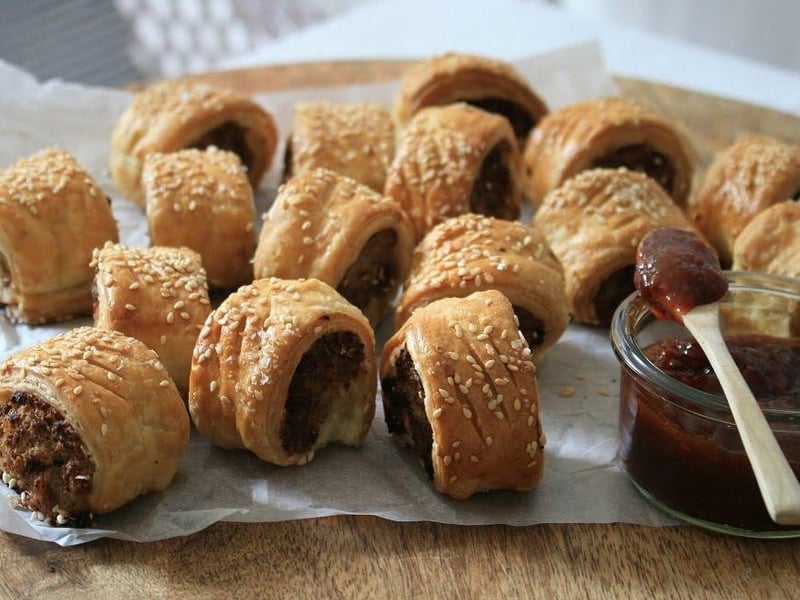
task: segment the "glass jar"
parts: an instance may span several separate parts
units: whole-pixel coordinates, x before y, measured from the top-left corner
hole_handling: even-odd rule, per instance
[[[723,394],[697,390],[668,374],[648,358],[644,348],[668,338],[691,339],[690,334],[680,324],[656,320],[644,300],[635,292],[617,308],[611,324],[611,342],[621,367],[619,421],[619,457],[629,477],[645,497],[666,512],[691,523],[725,533],[753,537],[800,537],[800,526],[781,526],[772,521],[766,510],[732,416]],[[783,338],[798,338],[800,334],[800,281],[765,274],[728,272],[729,291],[720,302],[721,327],[725,336],[753,334]],[[800,399],[795,393],[789,400],[764,409],[765,416],[796,475],[800,475]],[[797,382],[800,372],[782,372],[782,380]],[[766,366],[775,371],[775,363]]]

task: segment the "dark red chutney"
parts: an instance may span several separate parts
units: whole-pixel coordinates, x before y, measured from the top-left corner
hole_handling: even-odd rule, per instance
[[[734,423],[720,396],[718,409],[713,402],[705,405],[675,395],[653,384],[647,384],[624,367],[621,382],[620,425],[620,454],[628,473],[638,485],[662,503],[683,515],[739,529],[754,531],[775,531],[796,529],[775,524],[768,515]],[[777,410],[800,411],[800,338],[779,338],[751,334],[727,337],[726,341],[733,357],[762,407]],[[698,390],[714,393],[720,391],[720,386],[703,352],[694,340],[668,338],[644,348],[645,355],[659,368],[672,377]],[[796,475],[800,475],[800,423],[791,415],[768,416],[779,443]]]
[[[644,237],[638,246],[634,282],[636,288],[646,301],[657,318],[682,322],[682,316],[696,307],[717,301],[724,296],[729,286],[722,272],[717,253],[693,232],[672,228],[660,228],[651,232]]]

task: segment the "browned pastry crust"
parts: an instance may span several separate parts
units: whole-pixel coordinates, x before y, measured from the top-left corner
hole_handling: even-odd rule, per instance
[[[414,233],[410,222],[400,206],[388,198],[349,178],[326,169],[317,169],[296,175],[281,187],[275,200],[265,216],[254,260],[254,272],[257,279],[272,276],[288,279],[316,278],[330,285],[361,310],[374,325],[385,313],[407,273],[414,244]]]
[[[252,259],[256,243],[254,228],[255,206],[253,195],[240,161],[234,153],[213,148],[203,150],[188,149],[170,153],[150,153],[145,160],[142,179],[151,244],[160,246],[187,247],[201,254],[209,286],[216,289],[231,289],[253,280]]]
[[[482,289],[495,289],[503,292],[513,306],[521,330],[533,353],[532,358],[536,363],[545,350],[554,344],[566,329],[569,319],[562,270],[539,231],[521,223],[469,214],[447,220],[433,228],[415,248],[410,272],[395,314],[395,323],[398,328],[413,311],[435,300],[446,297],[462,297]]]
[[[403,76],[399,92],[395,99],[393,113],[397,126],[403,126],[421,109],[428,106],[444,105],[459,102],[465,102],[485,110],[502,115],[508,119],[521,145],[530,131],[548,111],[546,104],[510,63],[488,57],[459,53],[446,53],[420,62],[410,68]]]
[[[134,248],[108,242],[103,248],[95,251],[92,263],[96,270],[93,289],[95,326],[101,329],[115,330],[140,340],[156,352],[181,393],[185,396],[187,392],[192,353],[198,334],[211,310],[205,274],[198,254],[190,249],[164,247]]]
[[[412,219],[418,242],[430,228],[448,218],[470,212],[511,220],[519,217],[521,200],[520,157],[513,132],[507,120],[499,116],[462,103],[438,107],[429,107],[417,112],[402,134],[395,157],[387,177],[385,193],[399,203]]]
[[[613,168],[622,167],[646,173],[658,182],[679,206],[685,207],[693,178],[694,158],[688,139],[678,124],[668,120],[648,106],[630,98],[611,97],[588,100],[562,108],[547,115],[530,136],[523,153],[527,196],[535,204],[539,204],[547,193],[581,171],[593,168]]]
[[[284,180],[294,175],[319,168],[326,168],[354,179],[378,192],[383,193],[387,171],[394,155],[395,139],[394,126],[389,112],[380,105],[365,102],[349,104],[318,101],[295,104],[293,125],[287,142],[284,170]]]
[[[570,311],[576,321],[596,325],[609,325],[615,307],[634,289],[633,274],[636,247],[646,233],[658,227],[672,227],[694,229],[682,211],[652,179],[640,173],[621,168],[617,169],[594,169],[582,172],[546,196],[534,217],[533,223],[544,235],[551,249],[564,268],[566,293]]]
[[[758,271],[800,279],[800,204],[796,201],[784,201],[773,205],[757,214],[741,231],[734,242],[733,251],[733,270]]]
[[[318,449],[330,443],[356,446],[362,442],[374,417],[377,380],[374,334],[363,314],[329,286],[317,280],[285,280],[269,278],[256,280],[228,297],[210,316],[201,332],[194,351],[190,380],[189,409],[195,425],[212,443],[223,448],[246,448],[263,460],[281,466],[307,464]]]
[[[150,491],[161,491],[168,488],[188,445],[190,422],[184,403],[156,354],[141,342],[117,332],[82,326],[14,354],[0,366],[0,467],[5,481],[20,494],[20,504],[48,522],[63,525],[87,525],[92,514],[107,513]]]
[[[719,154],[703,177],[701,183],[688,208],[689,216],[717,250],[723,266],[731,265],[734,243],[738,235],[757,214],[768,207],[787,200],[800,198],[800,146],[786,144],[765,136],[743,136]]]
[[[101,189],[71,154],[59,148],[49,148],[22,159],[7,169],[0,171],[0,300],[10,320],[34,324],[67,319],[73,316],[90,313],[92,307],[90,289],[93,272],[89,265],[93,249],[118,238],[118,230],[107,199]]]
[[[272,116],[253,99],[230,90],[187,81],[172,80],[156,83],[139,92],[119,118],[112,133],[110,161],[111,174],[118,189],[124,196],[144,206],[144,199],[140,181],[144,159],[150,152],[172,152],[186,148],[203,148],[213,146],[235,152],[246,167],[250,184],[256,188],[272,162],[278,138],[278,133]]]
[[[517,326],[511,304],[501,292],[488,290],[474,293],[464,298],[444,298],[416,310],[384,346],[380,371],[386,422],[390,432],[398,442],[413,446],[438,491],[457,499],[464,499],[475,493],[492,489],[530,490],[538,484],[542,475],[545,438],[539,418],[539,394],[531,352]]]

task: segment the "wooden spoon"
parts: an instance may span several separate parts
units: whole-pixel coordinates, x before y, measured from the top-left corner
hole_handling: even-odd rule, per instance
[[[718,300],[727,292],[727,281],[722,273],[716,253],[693,232],[663,227],[648,234],[639,245],[634,280],[638,291],[649,303],[652,311],[659,318],[682,322],[706,354],[724,392],[769,515],[777,523],[783,525],[800,525],[800,486],[758,403],[727,348],[720,329]]]

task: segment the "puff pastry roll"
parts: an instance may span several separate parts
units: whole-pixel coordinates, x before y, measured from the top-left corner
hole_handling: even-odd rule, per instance
[[[379,105],[367,102],[352,104],[318,101],[295,104],[293,125],[285,149],[284,181],[294,175],[319,168],[326,168],[354,179],[378,192],[383,193],[387,171],[394,155],[395,141],[394,125],[388,110]]]
[[[566,329],[569,319],[562,270],[539,231],[521,223],[468,214],[450,219],[434,227],[414,249],[410,274],[406,281],[395,315],[395,323],[398,328],[414,310],[435,300],[446,297],[462,297],[483,289],[501,290],[511,303],[521,331],[533,353],[533,361],[537,362],[542,353],[556,342]]]
[[[652,108],[632,99],[617,97],[593,99],[568,106],[548,114],[532,133],[524,149],[523,160],[525,165],[526,195],[535,205],[539,204],[545,195],[579,172],[593,168],[615,168],[622,167],[645,173],[656,181],[671,197],[675,203],[682,207],[686,205],[694,170],[694,156],[688,139],[678,124],[666,119]]]
[[[618,304],[634,290],[633,278],[636,247],[645,234],[658,227],[673,227],[694,230],[687,217],[655,181],[643,174],[621,168],[617,169],[594,169],[582,172],[546,196],[534,217],[533,224],[544,234],[549,246],[564,269],[566,295],[571,313],[577,322],[607,326]]]
[[[384,346],[380,371],[386,424],[396,441],[413,447],[437,490],[456,499],[464,499],[475,493],[493,489],[530,490],[538,484],[542,475],[545,438],[540,424],[538,387],[530,350],[517,326],[511,304],[501,292],[487,289],[465,297],[440,299],[417,310]]]
[[[163,491],[171,482],[187,447],[190,430],[190,421],[183,401],[156,354],[141,342],[117,332],[81,326],[10,356],[0,367],[0,465],[5,483],[20,493],[19,504],[40,519],[52,524],[74,526],[89,526],[93,515],[110,512],[150,491]]]
[[[800,146],[786,144],[765,136],[743,136],[716,157],[703,177],[696,193],[692,198],[687,212],[695,224],[704,234],[719,254],[723,267],[730,267],[735,239],[753,218],[763,210],[777,203],[793,199],[800,199]]]
[[[91,312],[92,304],[90,290],[93,272],[89,265],[93,249],[118,238],[118,230],[107,199],[98,185],[72,155],[60,148],[49,148],[22,159],[7,169],[0,171],[0,303],[11,321],[35,324],[66,319]]]
[[[123,195],[144,207],[144,200],[140,180],[144,158],[151,152],[172,152],[187,148],[201,149],[212,146],[236,153],[246,168],[250,184],[255,189],[272,163],[278,139],[278,133],[272,115],[251,98],[230,90],[187,81],[172,81],[158,82],[139,92],[120,116],[112,132],[110,162],[111,175],[116,186]]]
[[[326,169],[317,169],[297,175],[281,187],[263,222],[254,261],[254,272],[257,279],[272,276],[287,279],[316,278],[334,287],[347,300],[363,311],[372,324],[377,324],[385,313],[407,273],[414,244],[414,233],[410,221],[400,206],[388,198],[349,178]]]
[[[214,289],[231,289],[253,280],[252,260],[256,243],[254,227],[255,209],[253,193],[239,159],[234,153],[213,148],[203,150],[189,149],[171,153],[151,153],[145,160],[142,179],[146,203],[146,212],[151,243],[158,246],[187,247],[201,254],[209,286]]]
[[[192,353],[198,334],[211,310],[205,274],[198,254],[187,248],[154,247],[146,248],[135,248],[110,243],[95,251],[92,263],[96,270],[93,286],[95,327],[106,330],[115,330],[140,340],[156,352],[181,393],[185,396],[187,392]]]
[[[189,408],[193,421],[201,433],[218,447],[248,449],[263,460],[281,466],[307,464],[316,451],[330,443],[358,446],[363,440],[374,416],[377,379],[374,334],[363,314],[329,286],[317,280],[284,280],[268,278],[257,280],[229,296],[209,317],[195,347],[190,378]]]
[[[520,213],[521,191],[520,156],[512,129],[505,118],[462,103],[439,107],[428,107],[418,112],[403,132],[394,160],[387,176],[385,194],[398,202],[409,215],[414,225],[417,242],[436,224],[448,218],[470,212],[510,220],[517,219]]]
[[[531,130],[548,111],[547,105],[510,63],[488,57],[459,53],[446,53],[417,63],[404,74],[399,92],[395,99],[393,110],[394,117],[398,125],[404,125],[423,107],[465,102],[482,109],[504,116],[510,122],[521,147]]]
[[[784,201],[773,205],[757,214],[742,230],[735,240],[733,248],[733,270],[754,271],[766,272],[777,275],[800,278],[800,203],[793,201]]]

